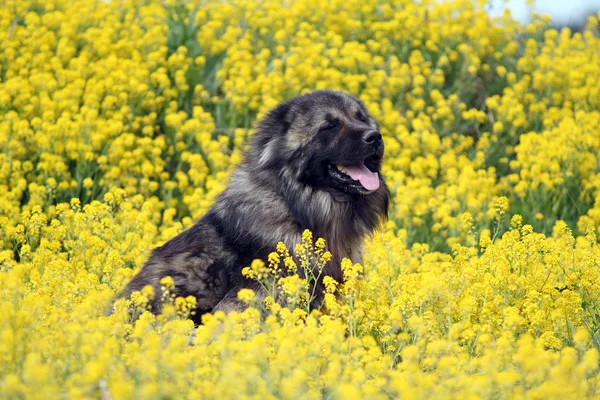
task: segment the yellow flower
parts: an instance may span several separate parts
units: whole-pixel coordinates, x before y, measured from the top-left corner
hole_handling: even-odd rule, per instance
[[[166,288],[171,290],[175,287],[173,279],[169,276],[168,276],[161,278],[160,283],[160,284]]]
[[[238,292],[237,297],[244,302],[244,303],[249,304],[255,299],[255,293],[253,290],[249,289],[242,289]]]

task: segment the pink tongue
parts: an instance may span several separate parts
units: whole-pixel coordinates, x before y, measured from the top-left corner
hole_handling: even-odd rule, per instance
[[[361,164],[350,166],[344,166],[345,170],[352,179],[359,181],[364,188],[370,191],[375,190],[379,188],[379,178],[377,173],[370,171],[362,162]]]

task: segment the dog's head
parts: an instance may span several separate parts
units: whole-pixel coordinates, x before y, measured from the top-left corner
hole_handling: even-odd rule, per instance
[[[267,114],[259,124],[248,155],[248,162],[260,169],[270,169],[274,171],[291,171],[295,178],[316,189],[335,191],[350,195],[367,195],[376,191],[384,184],[381,175],[381,164],[384,151],[384,144],[376,122],[368,113],[363,104],[353,97],[340,92],[326,91],[316,91],[293,99],[281,104]]]

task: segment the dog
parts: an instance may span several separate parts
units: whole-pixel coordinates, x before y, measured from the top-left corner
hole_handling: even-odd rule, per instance
[[[341,262],[344,257],[360,263],[363,242],[388,215],[389,191],[381,173],[384,144],[378,125],[359,100],[341,92],[319,90],[283,102],[266,114],[258,124],[243,161],[232,173],[229,184],[206,214],[190,228],[153,250],[151,257],[118,297],[125,297],[149,284],[160,294],[160,279],[171,275],[177,296],[194,296],[197,301],[196,319],[206,312],[243,310],[245,306],[237,297],[237,292],[244,287],[260,291],[257,283],[243,276],[241,270],[255,259],[265,259],[281,240],[292,252],[306,228],[316,236],[324,238],[333,258],[323,269],[323,274],[342,282]],[[318,307],[323,298],[323,286],[321,278],[315,285],[315,301],[310,306]],[[159,294],[150,304],[154,313],[161,313]]]

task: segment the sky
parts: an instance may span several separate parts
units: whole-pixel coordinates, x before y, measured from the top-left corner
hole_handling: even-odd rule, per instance
[[[580,21],[591,12],[600,10],[600,0],[537,0],[534,7],[542,14],[549,14],[554,22],[558,24],[567,24]],[[529,13],[524,0],[509,0],[505,2],[511,10],[514,17],[524,22],[529,21]],[[494,1],[495,7],[492,13],[499,12],[504,8],[502,6],[505,1],[499,0]]]

